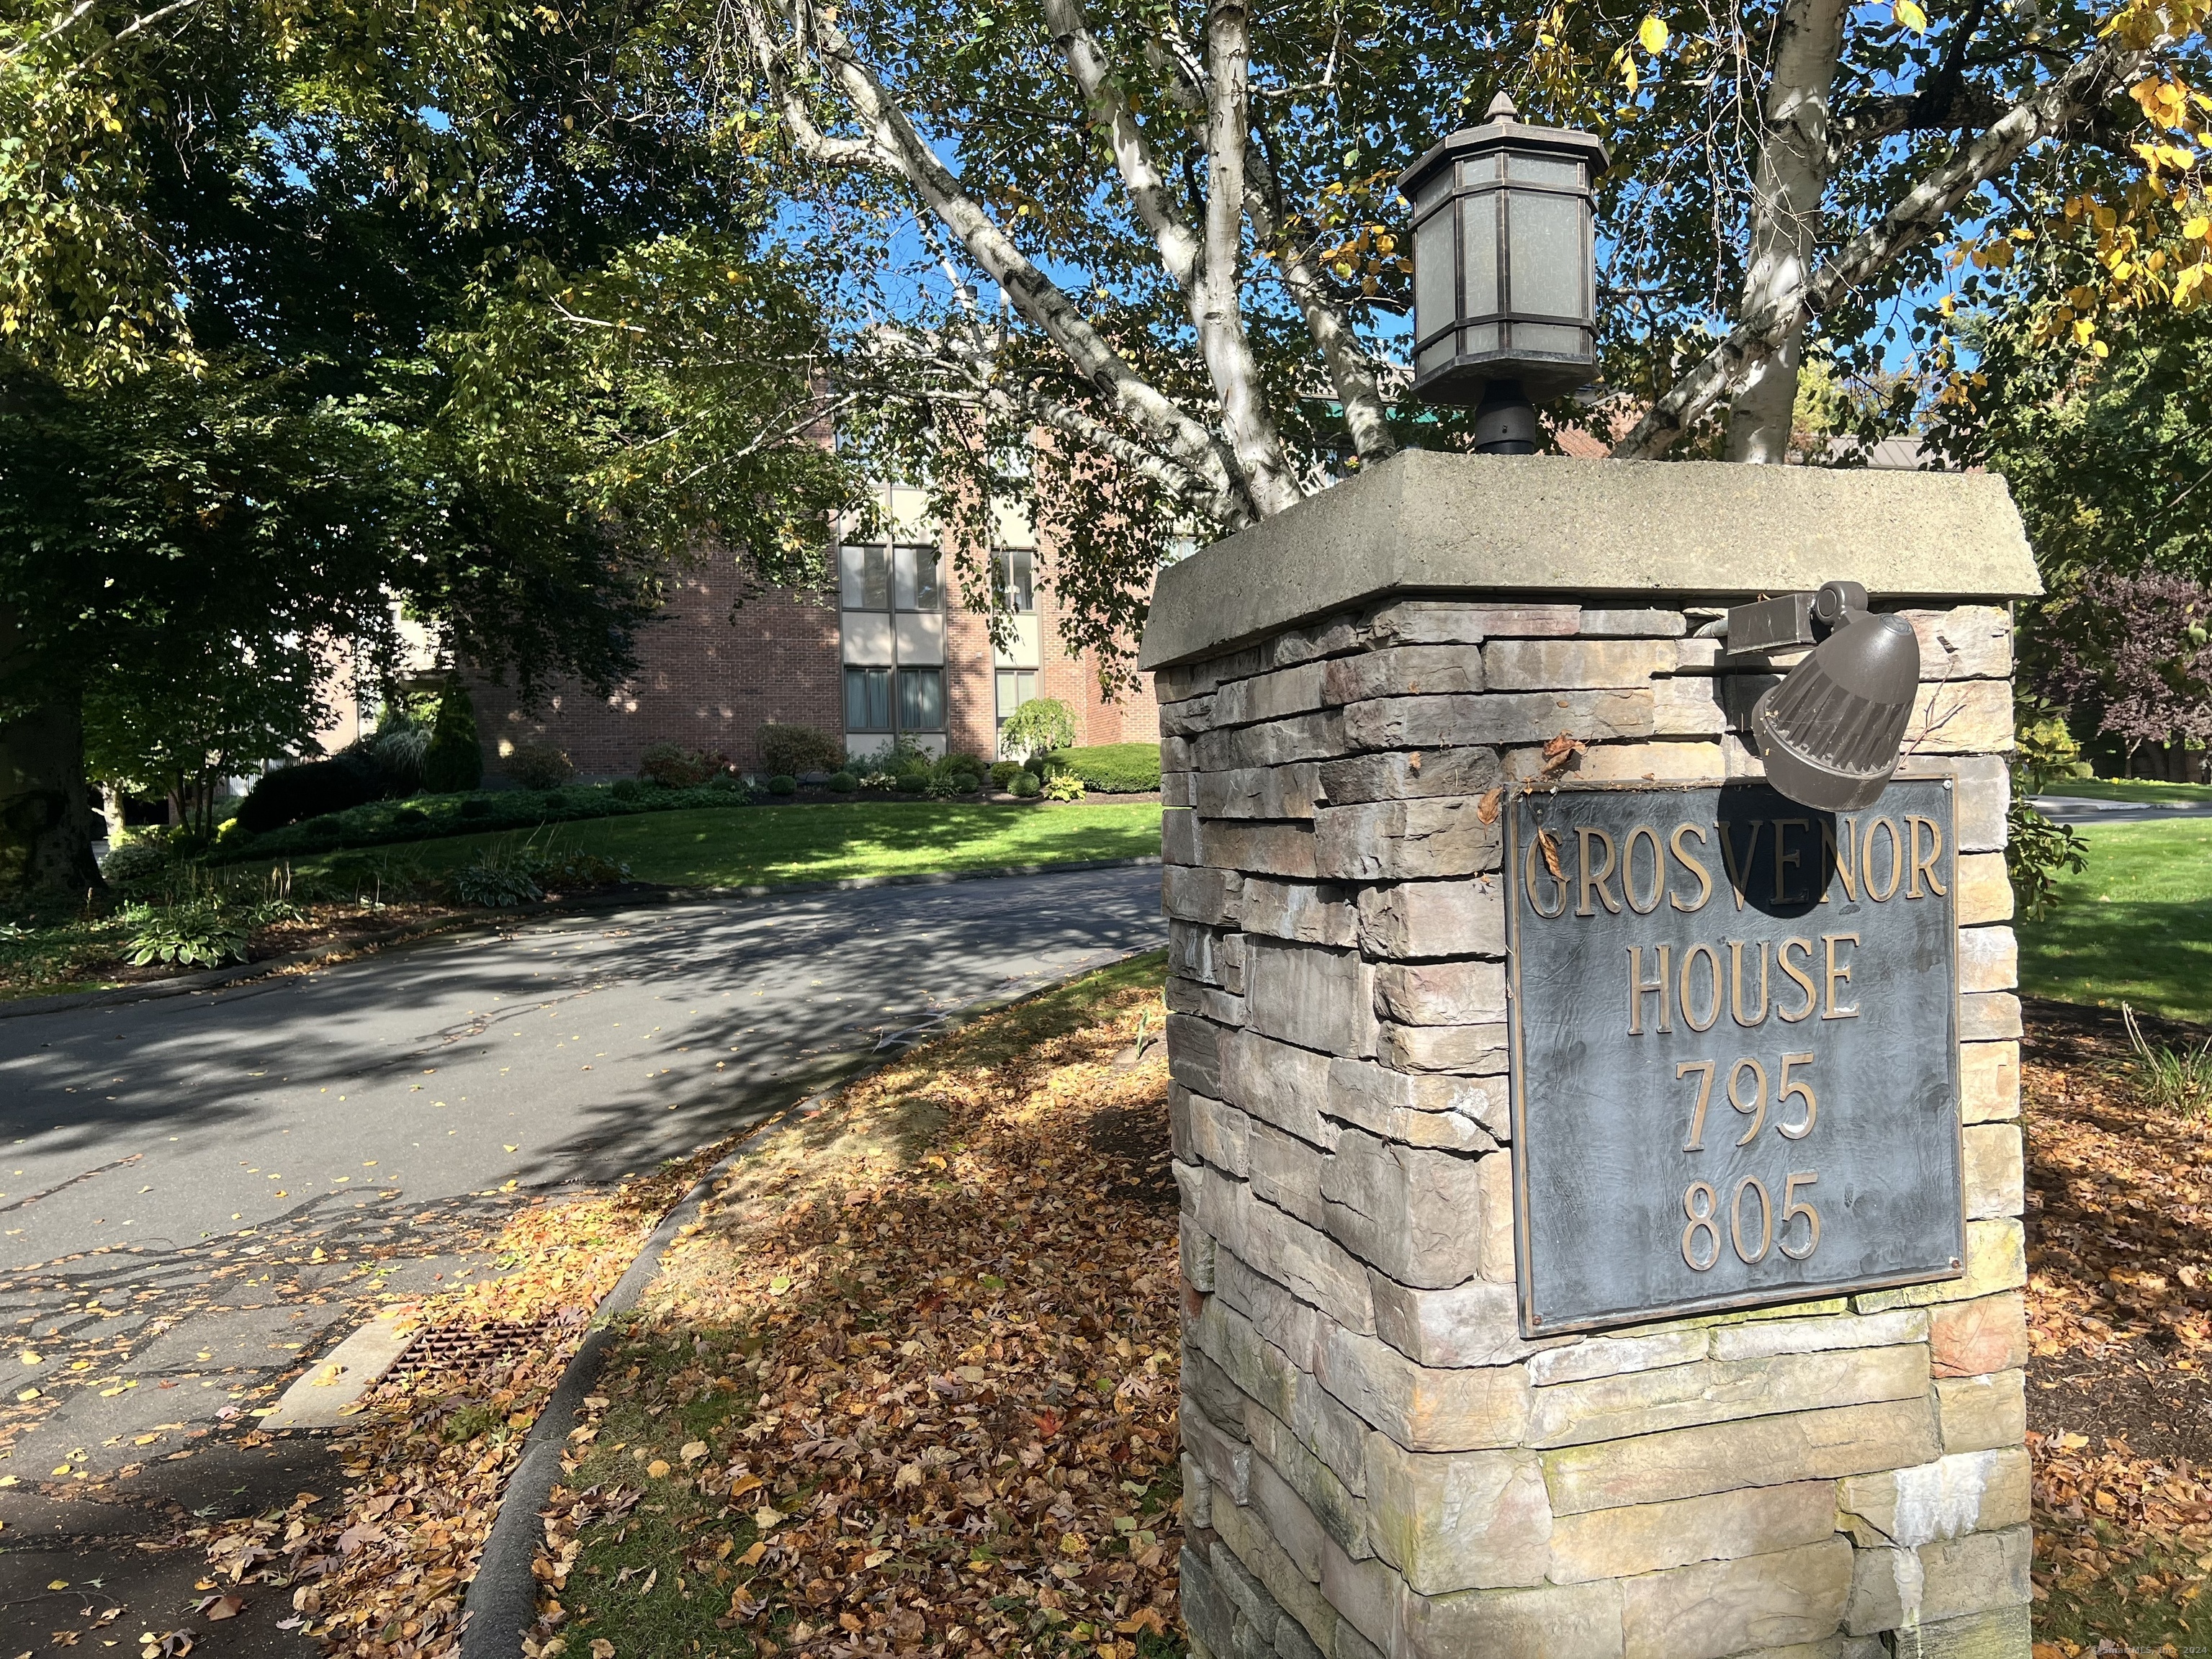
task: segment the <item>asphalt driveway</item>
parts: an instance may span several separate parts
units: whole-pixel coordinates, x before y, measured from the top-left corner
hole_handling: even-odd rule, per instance
[[[0,1019],[0,1656],[72,1628],[90,1642],[189,1629],[201,1654],[289,1651],[273,1606],[211,1626],[190,1615],[202,1569],[192,1552],[143,1548],[334,1477],[315,1441],[241,1445],[252,1411],[389,1293],[430,1289],[488,1268],[484,1243],[508,1212],[536,1194],[602,1188],[786,1107],[878,1049],[910,1042],[973,1002],[1164,943],[1157,869],[1138,867],[534,920],[490,939],[437,940],[339,967],[184,997]]]

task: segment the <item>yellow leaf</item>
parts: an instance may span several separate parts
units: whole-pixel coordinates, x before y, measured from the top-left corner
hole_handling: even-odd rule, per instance
[[[1928,19],[1923,9],[1912,0],[1893,0],[1893,17],[1899,25],[1916,33],[1924,33],[1928,27]]]
[[[654,1459],[647,1465],[647,1474],[655,1480],[665,1477],[670,1472],[670,1466],[665,1460]]]
[[[51,1582],[47,1587],[49,1590],[57,1591],[66,1589],[70,1585],[70,1581],[58,1579]]]
[[[1665,50],[1670,37],[1668,25],[1655,14],[1645,17],[1638,27],[1638,38],[1648,52],[1656,56]]]
[[[681,1449],[680,1455],[683,1462],[689,1463],[704,1457],[709,1449],[703,1441],[693,1440],[684,1443]]]

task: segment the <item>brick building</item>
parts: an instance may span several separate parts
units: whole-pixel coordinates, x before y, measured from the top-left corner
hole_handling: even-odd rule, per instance
[[[832,562],[836,587],[821,594],[774,590],[736,605],[736,573],[708,568],[684,575],[661,616],[639,635],[640,670],[607,697],[574,684],[556,686],[536,708],[522,708],[511,688],[479,682],[472,686],[489,775],[520,740],[549,742],[567,751],[582,778],[634,775],[644,750],[662,740],[726,756],[748,770],[757,765],[757,732],[765,724],[803,725],[841,736],[855,758],[881,750],[903,732],[932,754],[957,751],[998,757],[998,726],[1023,702],[1041,696],[1060,699],[1074,712],[1079,744],[1156,740],[1158,712],[1148,677],[1111,704],[1100,696],[1097,663],[1063,645],[1048,580],[1051,554],[1020,516],[1000,514],[992,558],[997,604],[1012,612],[1014,639],[1010,649],[994,649],[988,623],[955,589],[950,539],[929,522],[921,491],[894,486],[879,494],[889,534],[878,542],[839,542]]]

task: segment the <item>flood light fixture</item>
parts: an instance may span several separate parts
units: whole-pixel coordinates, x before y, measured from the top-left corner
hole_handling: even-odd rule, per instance
[[[1899,616],[1871,612],[1866,589],[1856,582],[1834,581],[1813,592],[1790,594],[1731,609],[1726,622],[1727,648],[1732,655],[1814,646],[1813,651],[1758,700],[1751,718],[1753,733],[1769,782],[1786,798],[1820,811],[1844,811],[1863,809],[1877,799],[1896,770],[1919,678],[1919,645],[1911,626]]]

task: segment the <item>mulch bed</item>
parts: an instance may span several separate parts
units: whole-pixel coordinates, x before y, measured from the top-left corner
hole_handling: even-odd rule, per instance
[[[2136,1097],[2128,1078],[2129,1046],[2118,1012],[2027,999],[2022,1077],[2027,1169],[2027,1218],[2031,1353],[2027,1407],[2036,1471],[2036,1590],[2040,1659],[2095,1651],[2098,1639],[2140,1644],[2212,1633],[2212,1613],[2193,1610],[2212,1563],[2212,1121],[2153,1111]],[[2195,1048],[2212,1032],[2138,1015],[2148,1040]]]

